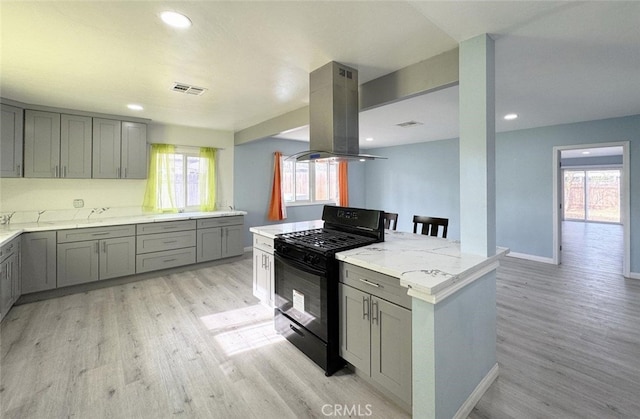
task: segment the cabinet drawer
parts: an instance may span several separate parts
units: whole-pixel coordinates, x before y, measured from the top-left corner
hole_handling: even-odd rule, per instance
[[[142,224],[137,224],[136,230],[138,235],[143,234],[151,234],[168,232],[177,231],[194,230],[196,228],[196,224],[195,220],[185,220],[183,221],[176,221],[158,222]]]
[[[123,237],[135,235],[135,225],[121,225],[123,226],[100,227],[85,228],[65,230],[61,230],[57,232],[57,242],[62,243],[101,239]]]
[[[197,229],[205,228],[220,227],[232,225],[242,225],[244,222],[244,216],[224,216],[222,217],[216,217],[200,219],[197,220]]]
[[[253,246],[270,254],[273,254],[274,250],[274,240],[270,238],[257,234],[253,234]]]
[[[197,263],[196,262],[196,251],[195,247],[151,253],[139,255],[136,258],[136,273],[140,273],[168,268]]]
[[[341,262],[340,265],[340,282],[360,290],[404,307],[411,310],[411,297],[407,295],[407,289],[402,287],[398,278],[391,277],[368,269]]]
[[[169,233],[164,233],[145,235],[141,235],[137,237],[136,252],[138,254],[160,251],[192,247],[196,245],[196,230],[190,230],[188,231],[181,231]]]

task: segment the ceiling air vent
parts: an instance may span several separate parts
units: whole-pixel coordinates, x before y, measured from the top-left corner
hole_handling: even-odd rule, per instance
[[[195,86],[183,83],[175,82],[171,90],[192,95],[196,95],[198,96],[203,94],[207,89],[205,88]]]
[[[400,127],[407,128],[420,125],[423,125],[423,123],[412,120],[413,121],[409,121],[396,124],[396,125]]]

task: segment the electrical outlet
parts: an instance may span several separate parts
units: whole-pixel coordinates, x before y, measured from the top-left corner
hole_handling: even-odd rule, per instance
[[[82,199],[74,199],[73,202],[73,207],[76,208],[83,208],[84,206],[84,200]]]

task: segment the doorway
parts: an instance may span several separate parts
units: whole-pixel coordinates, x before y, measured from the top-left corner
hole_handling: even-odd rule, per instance
[[[557,265],[563,261],[570,264],[587,263],[595,263],[621,273],[628,277],[630,269],[629,238],[629,227],[627,219],[629,212],[629,191],[628,142],[595,144],[554,147],[554,233],[554,251],[553,260]]]

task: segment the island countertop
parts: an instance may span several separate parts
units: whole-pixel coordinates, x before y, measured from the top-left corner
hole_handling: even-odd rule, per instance
[[[281,234],[302,231],[320,228],[324,227],[324,221],[320,220],[313,220],[311,221],[307,221],[287,223],[282,223],[251,227],[249,231],[253,233],[261,235],[271,239],[275,239],[276,235]]]
[[[337,253],[335,258],[340,261],[375,271],[399,279],[401,286],[408,288],[408,294],[434,304],[439,302],[461,288],[498,266],[498,259],[508,253],[508,249],[498,247],[494,256],[488,257],[461,253],[461,242],[418,234],[386,230],[384,242]]]

